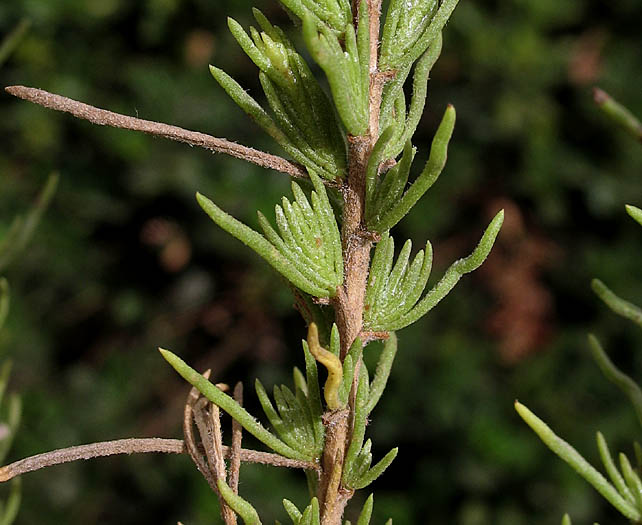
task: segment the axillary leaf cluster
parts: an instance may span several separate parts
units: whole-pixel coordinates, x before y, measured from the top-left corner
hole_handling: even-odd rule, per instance
[[[502,225],[503,211],[497,214],[470,255],[454,262],[434,285],[428,287],[434,253],[430,242],[411,259],[412,243],[407,240],[395,258],[395,243],[390,232],[437,181],[444,168],[456,119],[455,108],[447,105],[431,145],[429,159],[417,175],[411,175],[416,149],[411,142],[425,107],[430,73],[441,51],[443,30],[458,0],[389,0],[384,16],[380,0],[281,0],[282,6],[299,25],[303,44],[314,63],[308,63],[286,32],[271,23],[257,8],[253,12],[258,27],[244,28],[231,18],[227,26],[246,55],[257,67],[265,101],[257,101],[223,70],[210,65],[211,74],[234,102],[266,132],[290,158],[280,157],[221,139],[171,126],[120,115],[39,90],[15,85],[6,89],[11,94],[97,123],[146,132],[224,153],[305,180],[292,183],[292,195],[275,204],[275,223],[258,213],[259,232],[231,216],[206,196],[197,193],[198,203],[218,226],[251,248],[282,276],[294,292],[296,305],[308,325],[307,337],[302,341],[304,370],[293,369],[293,385],[273,386],[271,396],[259,379],[254,386],[269,425],[263,425],[243,407],[242,384],[233,388],[209,380],[215,372],[199,373],[172,352],[161,349],[162,356],[193,386],[185,404],[184,442],[157,441],[158,451],[188,452],[219,499],[224,523],[235,524],[238,516],[247,524],[261,524],[258,511],[237,492],[241,460],[304,469],[311,501],[303,510],[284,499],[284,510],[294,525],[345,525],[343,511],[356,490],[366,488],[386,470],[398,453],[397,447],[375,460],[373,442],[366,437],[367,423],[385,389],[397,351],[396,331],[416,322],[442,300],[464,275],[478,268],[488,256]],[[87,447],[26,459],[0,469],[3,479],[75,457],[150,450],[155,442],[133,442]],[[375,339],[384,341],[375,370],[369,370],[362,357]],[[231,446],[222,445],[220,410],[233,418]],[[241,448],[241,431],[247,431],[272,452]],[[360,512],[357,525],[370,524],[374,500],[371,494]]]

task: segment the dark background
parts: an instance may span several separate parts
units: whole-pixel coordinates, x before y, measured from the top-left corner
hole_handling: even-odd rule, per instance
[[[614,450],[630,452],[640,430],[630,407],[614,386],[603,379],[588,352],[586,333],[595,331],[618,364],[639,379],[642,371],[642,338],[634,326],[611,313],[590,291],[590,278],[599,277],[624,297],[642,303],[642,231],[624,213],[624,203],[642,205],[642,146],[611,125],[591,102],[590,88],[597,83],[642,116],[642,4],[638,0],[561,2],[557,0],[462,0],[445,32],[444,52],[431,77],[428,107],[414,141],[419,149],[415,170],[425,161],[432,135],[448,102],[457,106],[458,121],[446,168],[438,183],[394,232],[399,244],[409,237],[420,247],[428,237],[435,247],[434,281],[450,262],[470,251],[493,214],[504,206],[507,219],[492,256],[480,270],[468,277],[426,318],[400,333],[400,349],[387,393],[369,426],[376,459],[398,444],[400,455],[384,477],[375,483],[375,525],[392,516],[395,524],[557,524],[566,510],[577,523],[625,523],[573,471],[550,453],[513,412],[513,400],[518,397],[596,464],[595,430],[602,429]],[[169,347],[199,369],[213,368],[216,381],[245,381],[248,408],[259,414],[252,386],[255,376],[267,386],[289,380],[291,367],[300,363],[304,328],[286,288],[262,260],[217,228],[197,206],[193,194],[199,190],[243,221],[256,226],[255,209],[268,213],[288,190],[288,178],[229,158],[134,133],[97,127],[3,95],[0,99],[0,235],[15,214],[26,209],[51,171],[61,173],[60,188],[31,245],[7,273],[13,289],[10,318],[0,337],[0,357],[14,359],[12,388],[22,393],[25,407],[22,425],[10,459],[75,444],[134,436],[179,437],[186,386],[157,353],[156,346]],[[28,16],[32,29],[0,73],[0,85],[32,85],[116,111],[194,129],[278,153],[278,148],[229,100],[207,71],[208,62],[223,68],[262,101],[256,70],[226,30],[228,14],[248,27],[253,5],[290,32],[292,26],[273,0],[11,0],[0,3],[0,36]],[[103,524],[218,523],[217,503],[188,457],[115,457],[53,468],[23,477],[24,500],[17,524]],[[241,494],[256,505],[265,524],[287,520],[280,502],[284,496],[303,506],[307,498],[302,474],[246,465],[241,470]],[[355,496],[353,510],[368,493]]]

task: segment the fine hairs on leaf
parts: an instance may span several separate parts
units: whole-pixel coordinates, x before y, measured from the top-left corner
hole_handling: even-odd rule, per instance
[[[435,183],[445,167],[456,118],[455,108],[448,104],[432,141],[429,158],[420,174],[408,185],[416,149],[411,143],[426,104],[429,76],[445,42],[443,32],[458,0],[390,0],[384,15],[381,0],[281,0],[281,4],[299,25],[305,53],[259,9],[252,10],[257,26],[246,29],[230,17],[227,28],[256,68],[263,91],[259,101],[222,69],[210,65],[210,74],[236,104],[278,144],[289,158],[284,158],[204,134],[110,112],[37,89],[18,86],[6,88],[10,94],[97,124],[138,131],[206,148],[305,180],[303,184],[292,183],[292,195],[275,204],[275,224],[258,212],[261,233],[236,219],[199,192],[195,199],[214,223],[258,254],[288,282],[307,327],[301,362],[292,371],[293,386],[275,385],[270,396],[259,379],[255,381],[256,394],[272,430],[265,428],[243,405],[242,386],[238,385],[230,397],[227,384],[210,381],[216,370],[201,374],[169,350],[159,349],[162,356],[191,386],[183,413],[183,440],[145,439],[123,440],[73,447],[21,460],[0,470],[5,479],[32,470],[77,459],[133,452],[187,452],[219,500],[224,524],[235,525],[237,515],[247,524],[260,525],[259,512],[238,493],[241,461],[304,469],[311,498],[301,509],[285,498],[282,506],[294,525],[345,525],[342,515],[355,492],[374,483],[398,455],[397,446],[373,464],[373,441],[367,437],[368,419],[386,389],[398,348],[396,331],[417,321],[439,303],[464,275],[477,269],[488,256],[503,223],[503,210],[495,215],[472,254],[453,263],[438,282],[427,290],[433,256],[430,242],[412,258],[412,243],[407,241],[395,260],[395,244],[390,230],[404,218]],[[384,342],[372,380],[363,356],[377,338]],[[241,448],[241,430],[248,432],[275,453]],[[370,525],[375,497],[371,493],[361,509],[356,525]],[[220,410],[232,417],[232,445],[224,445]],[[622,482],[632,491],[638,479],[621,459]],[[24,226],[16,225],[10,248],[17,246],[33,221],[28,217]],[[0,280],[0,324],[6,308],[6,283]],[[6,252],[0,246],[0,270]],[[628,500],[622,500],[624,510],[632,506]]]

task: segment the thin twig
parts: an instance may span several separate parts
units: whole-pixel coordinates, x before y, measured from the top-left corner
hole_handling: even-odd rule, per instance
[[[218,407],[211,405],[206,398],[202,397],[193,405],[193,414],[205,451],[206,457],[210,472],[216,481],[221,480],[226,481],[226,475],[222,449],[222,438],[220,428],[220,413]],[[218,497],[220,506],[221,515],[226,525],[236,525],[236,519],[235,515],[222,496],[217,483],[216,484],[214,490]]]
[[[232,421],[232,439],[229,470],[229,477],[228,481],[229,485],[236,494],[238,494],[239,475],[240,471],[241,457],[240,453],[241,449],[242,435],[242,426],[235,420]],[[243,384],[239,381],[234,388],[233,397],[241,407],[243,404]]]
[[[39,89],[22,86],[12,86],[4,88],[9,94],[53,110],[69,113],[78,118],[86,120],[98,125],[104,125],[122,129],[137,131],[204,148],[214,152],[226,154],[294,177],[307,178],[307,173],[304,167],[275,155],[256,150],[224,139],[166,124],[131,117],[105,110]]]
[[[0,468],[0,482],[5,482],[19,475],[51,466],[75,461],[122,454],[145,453],[185,453],[184,442],[178,439],[144,438],[138,439],[132,438],[113,441],[95,443],[61,449],[29,457]]]
[[[132,438],[113,441],[102,442],[65,448],[25,458],[0,468],[0,483],[8,481],[20,475],[52,466],[76,461],[121,454],[146,453],[183,453],[187,451],[185,441],[176,439],[150,438]],[[240,456],[242,462],[263,464],[272,466],[319,471],[319,465],[311,462],[289,459],[277,454],[247,449],[241,449]],[[231,454],[231,448],[223,445],[223,453],[226,460]]]
[[[200,397],[200,393],[194,386],[190,391],[188,395],[184,410],[183,429],[185,441],[185,447],[191,458],[210,486],[213,491],[217,491],[216,481],[207,463],[204,459],[202,452],[198,448],[193,431],[193,418],[194,420],[193,407]],[[208,370],[202,375],[208,379],[211,371]]]

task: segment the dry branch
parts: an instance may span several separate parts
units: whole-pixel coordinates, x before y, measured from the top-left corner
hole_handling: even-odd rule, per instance
[[[275,155],[256,150],[224,139],[166,124],[127,116],[98,108],[78,101],[39,89],[22,86],[11,86],[4,89],[12,95],[53,110],[69,113],[78,118],[83,119],[95,124],[137,131],[204,148],[217,153],[223,153],[294,177],[307,178],[307,173],[304,167]]]

